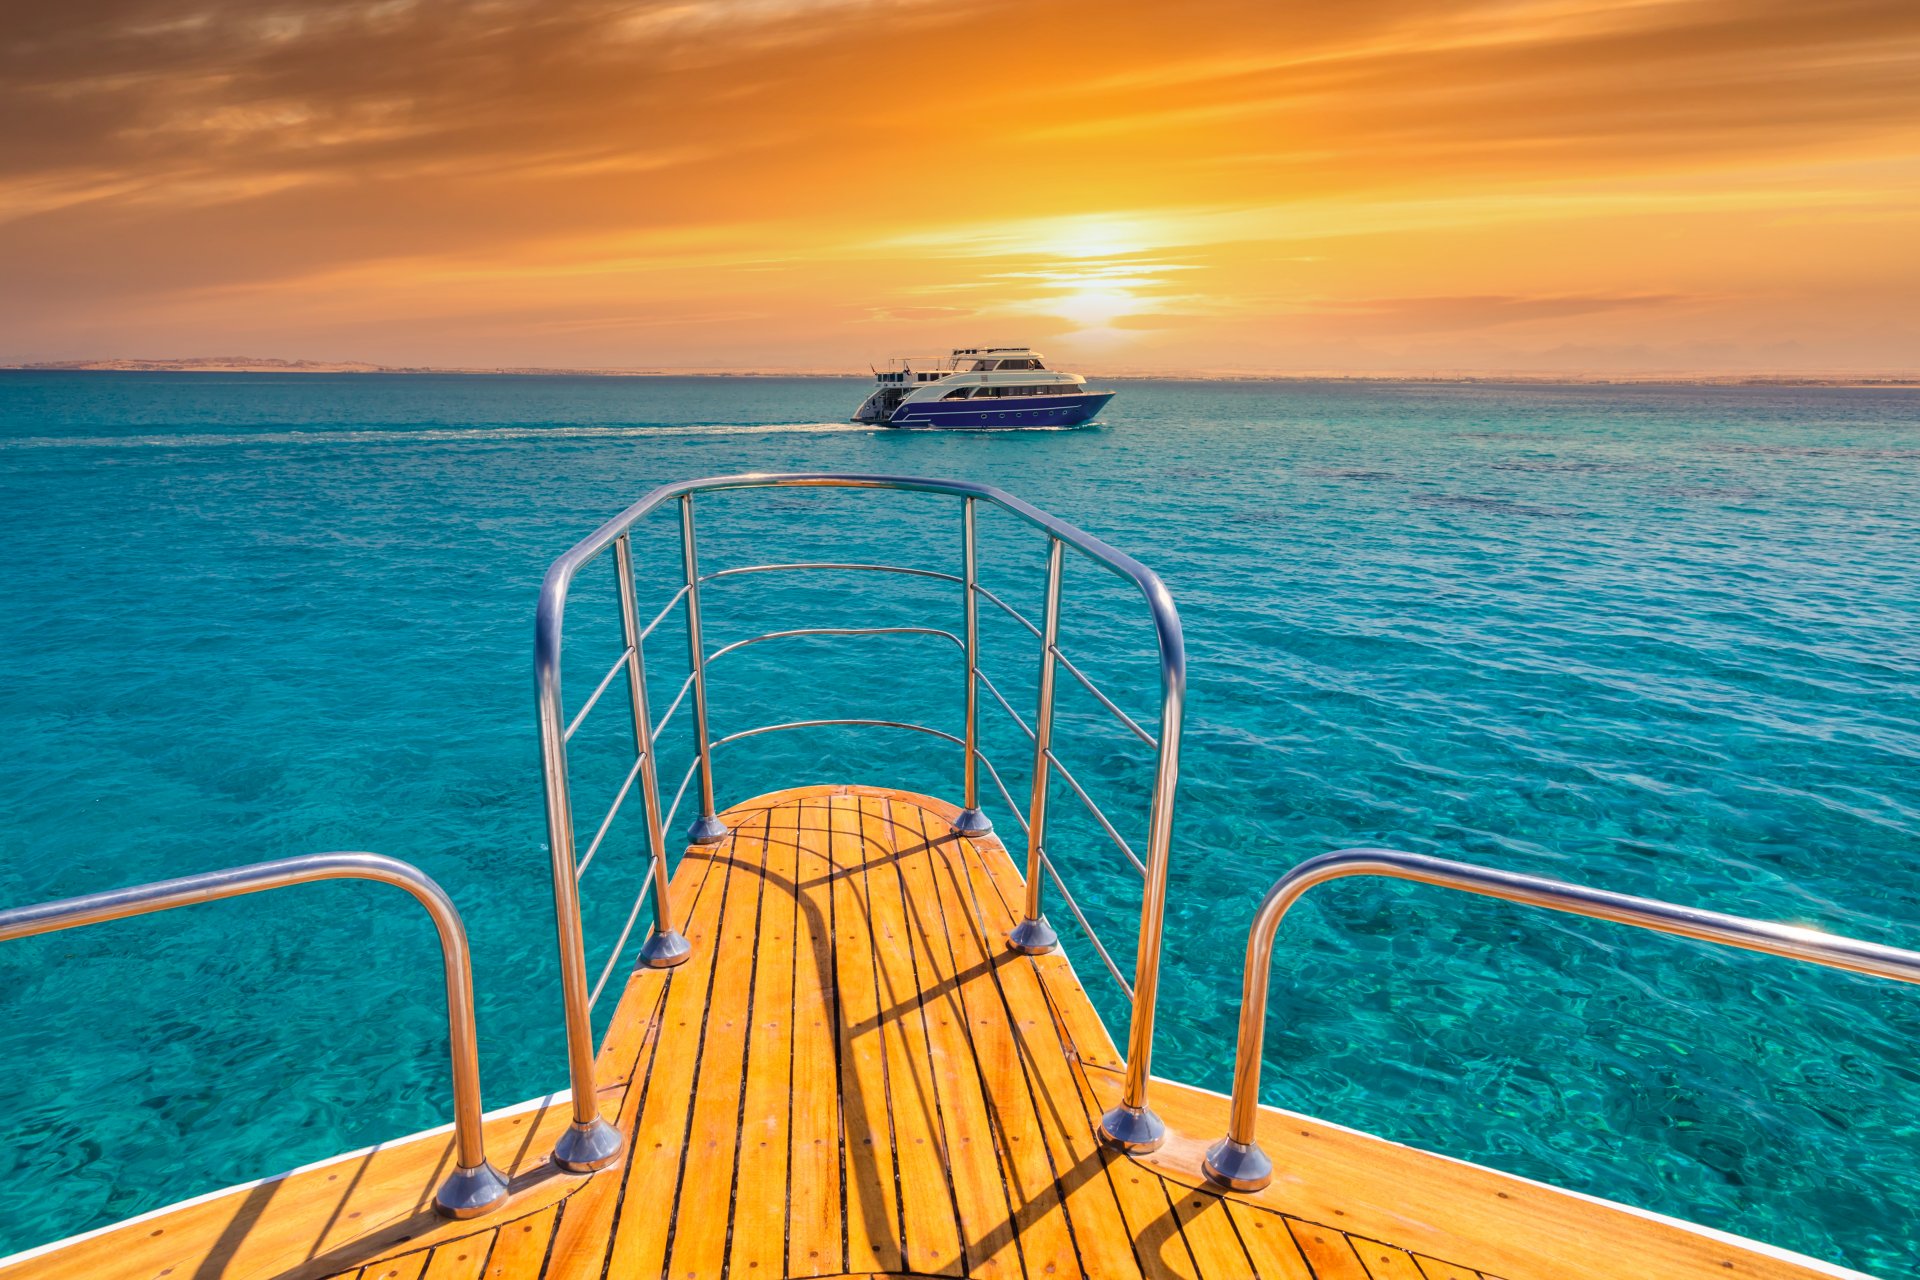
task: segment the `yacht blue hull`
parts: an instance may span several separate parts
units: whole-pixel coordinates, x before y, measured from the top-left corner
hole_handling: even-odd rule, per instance
[[[977,401],[936,401],[902,404],[885,425],[895,428],[998,429],[1078,425],[1093,419],[1113,397],[1113,391],[1059,396]]]

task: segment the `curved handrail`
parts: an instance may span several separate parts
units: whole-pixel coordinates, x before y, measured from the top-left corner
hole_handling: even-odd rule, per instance
[[[1524,874],[1387,849],[1355,847],[1303,861],[1275,882],[1261,903],[1250,930],[1246,956],[1228,1135],[1208,1151],[1205,1166],[1209,1178],[1238,1190],[1256,1190],[1271,1180],[1272,1163],[1254,1142],[1269,983],[1268,972],[1277,929],[1291,907],[1311,888],[1338,879],[1363,875],[1399,879],[1720,944],[1920,985],[1920,953],[1795,925],[1763,921]]]
[[[703,584],[726,578],[760,573],[821,570],[836,571],[878,572],[929,578],[955,584],[964,584],[962,576],[944,572],[914,567],[863,563],[837,562],[791,562],[732,567],[702,575],[700,580]]]
[[[964,641],[952,632],[937,628],[895,626],[890,627],[837,628],[833,627],[801,628],[773,631],[759,634],[730,643],[707,654],[703,661],[709,667],[721,657],[743,648],[771,640],[807,637],[866,637],[886,635],[922,635],[946,638],[964,653],[966,649]]]
[[[633,654],[630,646],[619,654],[599,683],[568,724],[564,732],[564,738],[569,741],[616,676],[624,672],[628,660]]]
[[[1184,679],[1185,657],[1177,610],[1160,577],[1140,562],[1103,541],[993,486],[971,482],[871,473],[796,472],[792,473],[745,473],[662,485],[601,525],[551,565],[541,590],[541,615],[544,621],[550,605],[558,606],[552,620],[554,639],[558,639],[559,612],[564,609],[564,591],[557,596],[549,588],[568,584],[581,567],[593,560],[639,519],[668,502],[685,495],[729,490],[783,487],[860,488],[932,493],[987,500],[1080,550],[1135,583],[1151,606],[1164,655],[1174,662]]]
[[[508,1195],[508,1183],[485,1156],[470,956],[464,925],[451,899],[435,881],[409,863],[367,852],[332,852],[271,861],[0,911],[0,942],[322,880],[352,878],[387,884],[407,891],[427,910],[435,925],[442,951],[455,1109],[456,1168],[436,1193],[435,1208],[451,1218],[473,1217],[495,1208]]]
[[[1043,634],[1042,629],[988,588],[977,583],[971,588],[974,593],[987,599],[1008,616],[1020,624],[1036,639],[1041,638]]]
[[[907,722],[861,718],[830,718],[802,720],[757,726],[715,739],[710,745],[716,748],[722,745],[772,732],[815,727],[859,726],[903,729],[933,736],[964,747],[965,740],[956,735],[928,726]]]
[[[624,612],[631,613],[631,528],[643,517],[673,502],[680,506],[685,586],[675,601],[686,599],[701,810],[690,836],[697,844],[724,838],[725,829],[714,814],[698,586],[729,571],[703,576],[697,567],[691,502],[695,494],[763,488],[872,489],[936,494],[964,499],[968,674],[967,811],[961,816],[987,826],[974,807],[974,597],[977,592],[1008,608],[978,584],[974,574],[973,505],[986,501],[1048,534],[1052,548],[1049,598],[1058,605],[1059,548],[1071,546],[1134,585],[1147,604],[1154,628],[1161,678],[1159,734],[1151,736],[1122,713],[1129,729],[1155,745],[1156,763],[1149,810],[1142,908],[1135,965],[1125,1084],[1120,1103],[1102,1119],[1102,1132],[1131,1151],[1150,1150],[1162,1141],[1166,1127],[1146,1108],[1170,845],[1186,684],[1186,652],[1177,610],[1159,575],[1113,546],[991,485],[880,473],[740,473],[661,485],[610,519],[553,562],[544,577],[536,613],[535,678],[574,1118],[555,1155],[562,1167],[582,1171],[603,1167],[617,1157],[621,1139],[598,1115],[594,1085],[594,1049],[580,910],[574,876],[572,817],[567,785],[565,716],[560,673],[565,606],[577,573],[612,545],[619,552]],[[1028,830],[1028,910],[1021,926],[1034,947],[1053,944],[1052,932],[1037,913],[1046,772],[1050,765],[1044,728],[1035,765],[1035,799]],[[664,964],[684,958],[687,944],[671,928],[664,885],[655,887],[656,939],[667,944]],[[638,648],[646,632],[627,621],[628,669],[637,700],[645,697]],[[657,826],[649,822],[655,875],[663,881],[666,853]],[[1059,656],[1048,636],[1043,700],[1051,702],[1051,663]],[[865,565],[749,566],[751,571],[804,567],[861,568]],[[654,766],[647,761],[651,819]],[[1057,626],[1057,610],[1049,615],[1050,631]]]
[[[1176,606],[1159,576],[1135,558],[996,487],[979,483],[872,473],[797,472],[793,473],[745,473],[661,485],[603,524],[552,563],[543,579],[536,616],[535,681],[539,695],[558,694],[560,642],[567,592],[575,575],[647,514],[686,495],[742,489],[792,487],[882,489],[984,499],[1073,546],[1126,579],[1140,590],[1150,609],[1160,655],[1164,702],[1171,693],[1177,710],[1183,709],[1186,674],[1185,646]]]

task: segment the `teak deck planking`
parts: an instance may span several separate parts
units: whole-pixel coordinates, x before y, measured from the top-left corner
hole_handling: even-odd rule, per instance
[[[515,1180],[508,1206],[473,1223],[440,1222],[427,1206],[451,1152],[445,1134],[421,1137],[121,1225],[0,1269],[0,1280],[140,1277],[451,1280],[944,1276],[1016,1280],[1245,1280],[1560,1280],[1807,1277],[1842,1273],[1745,1248],[1681,1226],[1275,1110],[1261,1114],[1261,1141],[1282,1173],[1261,1193],[1221,1195],[1199,1177],[1199,1156],[1224,1127],[1226,1099],[1156,1079],[1151,1102],[1174,1132],[1162,1151],[1134,1160],[1099,1144],[1097,1120],[1119,1095],[1122,1060],[1063,954],[1024,958],[1005,948],[1024,891],[999,840],[954,838],[951,804],[872,787],[822,786],[775,793],[728,811],[729,840],[686,852],[671,889],[694,954],[680,969],[632,975],[598,1056],[601,1110],[629,1139],[624,1161],[590,1178],[557,1174],[544,1160],[568,1114],[564,1102],[489,1120],[489,1153]]]

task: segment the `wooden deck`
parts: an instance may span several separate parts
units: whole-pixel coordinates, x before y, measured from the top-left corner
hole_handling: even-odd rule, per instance
[[[591,1178],[559,1175],[544,1162],[565,1107],[524,1111],[489,1122],[490,1153],[514,1177],[515,1199],[489,1218],[442,1223],[427,1207],[450,1150],[445,1136],[417,1139],[123,1225],[0,1269],[0,1277],[355,1277],[359,1280],[475,1280],[479,1277],[702,1278],[950,1276],[1322,1280],[1574,1280],[1845,1275],[1277,1111],[1264,1114],[1261,1140],[1282,1173],[1260,1194],[1221,1196],[1201,1184],[1199,1154],[1224,1129],[1225,1099],[1159,1080],[1152,1101],[1176,1136],[1143,1162],[1101,1148],[1094,1125],[1119,1090],[1119,1056],[1063,956],[1018,957],[1003,946],[1021,895],[1018,873],[997,840],[961,841],[948,834],[953,807],[926,798],[860,787],[814,787],[761,798],[728,812],[731,841],[687,854],[672,887],[695,952],[682,969],[633,975],[599,1058],[602,1111],[629,1136],[628,1158]]]

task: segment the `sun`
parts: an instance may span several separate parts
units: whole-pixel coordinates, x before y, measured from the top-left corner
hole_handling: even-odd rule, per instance
[[[1117,318],[1140,311],[1140,299],[1131,289],[1090,282],[1049,301],[1046,305],[1051,313],[1071,321],[1083,329],[1107,329]]]
[[[1060,219],[1034,248],[1043,255],[1076,260],[1122,258],[1141,253],[1149,247],[1150,240],[1136,220],[1109,215],[1088,215]]]

